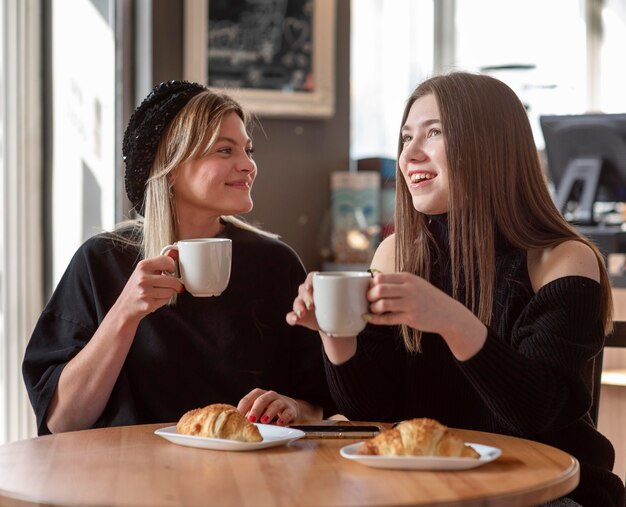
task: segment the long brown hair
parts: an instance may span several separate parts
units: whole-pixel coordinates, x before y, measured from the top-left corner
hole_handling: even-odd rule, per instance
[[[582,236],[564,219],[555,206],[549,193],[525,109],[515,93],[503,82],[488,76],[463,72],[456,72],[430,78],[419,85],[407,100],[400,126],[405,124],[412,104],[421,97],[432,94],[437,102],[445,138],[450,192],[448,217],[453,297],[459,299],[459,287],[465,286],[465,303],[486,326],[491,322],[495,284],[495,235],[497,230],[514,247],[525,250],[550,248],[568,240],[581,241],[593,249],[598,261],[602,291],[602,317],[606,334],[612,330],[612,301],[610,284],[602,255],[596,247]],[[410,272],[429,279],[431,264],[429,245],[433,240],[424,215],[413,208],[412,199],[397,163],[395,226],[396,233],[395,256],[396,270]],[[420,347],[421,331],[403,325],[402,333],[407,349],[417,352]],[[403,146],[400,138],[398,144],[398,161]]]

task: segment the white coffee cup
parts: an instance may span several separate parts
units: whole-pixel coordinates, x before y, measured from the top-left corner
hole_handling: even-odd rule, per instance
[[[172,250],[177,250],[180,279],[184,285],[187,292],[197,297],[204,297],[219,296],[226,288],[229,282],[232,256],[232,240],[225,238],[200,238],[196,239],[182,240],[173,245],[168,245],[161,250],[161,256]]]
[[[369,306],[366,295],[372,275],[368,272],[341,271],[333,272],[315,272],[312,279],[313,287],[313,294],[316,318],[321,331],[331,336],[342,337],[355,336],[364,329],[366,322],[363,318],[364,314],[368,313]]]

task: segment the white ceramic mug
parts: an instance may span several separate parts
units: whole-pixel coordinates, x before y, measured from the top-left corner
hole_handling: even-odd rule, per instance
[[[194,296],[201,297],[219,296],[226,288],[229,282],[232,256],[232,240],[225,238],[200,238],[178,241],[177,244],[167,246],[162,249],[161,256],[172,250],[178,250],[178,262],[180,273],[180,280],[185,285],[185,290]]]
[[[364,314],[368,313],[369,306],[366,295],[372,275],[368,272],[337,271],[339,272],[318,272],[313,274],[313,294],[316,318],[321,331],[331,336],[342,337],[355,336],[364,329],[366,322],[363,318]]]

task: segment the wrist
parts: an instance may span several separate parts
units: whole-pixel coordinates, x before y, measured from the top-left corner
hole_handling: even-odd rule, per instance
[[[106,327],[114,331],[116,336],[127,336],[133,338],[139,325],[144,316],[129,312],[127,307],[117,301],[111,308],[101,324],[101,326],[106,323]]]
[[[339,365],[346,362],[356,354],[357,344],[357,337],[331,337],[320,331],[325,353],[330,362],[335,365]]]
[[[295,420],[300,421],[306,421],[321,420],[323,417],[323,411],[321,407],[312,404],[304,400],[296,399],[296,402],[298,406],[298,414]]]
[[[461,308],[459,312],[453,317],[447,320],[448,324],[446,328],[441,334],[456,359],[464,361],[469,359],[482,349],[487,337],[487,327],[468,309],[464,306],[458,303]]]

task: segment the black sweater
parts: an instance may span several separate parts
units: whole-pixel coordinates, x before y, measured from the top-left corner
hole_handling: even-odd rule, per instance
[[[581,484],[568,496],[585,507],[624,506],[624,483],[611,472],[614,462],[614,451],[610,442],[594,428],[590,415],[593,358],[603,347],[603,327],[600,317],[600,284],[585,277],[570,276],[551,281],[534,294],[529,277],[525,253],[499,241],[496,257],[496,288],[492,321],[484,347],[468,361],[457,361],[442,338],[435,334],[423,334],[421,353],[411,354],[404,347],[398,326],[368,326],[359,336],[356,356],[336,367],[326,360],[326,371],[332,393],[341,413],[354,420],[398,421],[415,417],[431,417],[449,426],[517,436],[549,444],[575,456],[581,464]],[[440,246],[439,254],[434,248],[433,284],[450,294],[451,278],[445,219],[434,217],[430,227]]]
[[[316,333],[301,327],[291,327],[285,323],[285,314],[290,310],[299,285],[307,275],[296,253],[283,243],[227,224],[223,236],[232,239],[232,266],[229,286],[219,297],[194,297],[187,293],[180,294],[176,305],[162,307],[142,320],[109,400],[95,427],[177,421],[185,411],[217,402],[235,404],[256,386],[323,406],[328,414],[336,413],[325,380],[320,340]],[[63,368],[88,342],[120,294],[139,260],[136,249],[121,246],[105,234],[91,238],[77,251],[40,318],[27,347],[23,364],[24,379],[37,419],[39,434],[49,433],[45,420],[46,412]]]

